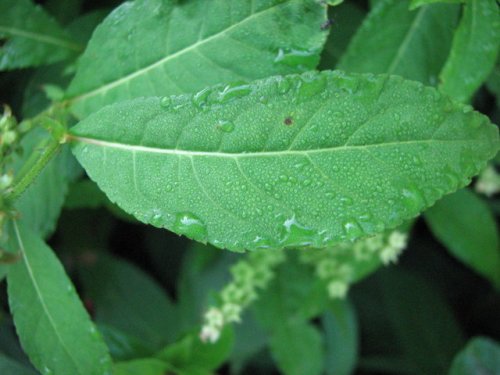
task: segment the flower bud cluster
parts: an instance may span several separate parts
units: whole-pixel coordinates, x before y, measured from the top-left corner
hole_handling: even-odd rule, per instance
[[[496,170],[493,165],[488,165],[480,174],[475,185],[475,190],[479,193],[481,193],[489,197],[499,192],[500,192],[500,175]]]
[[[3,114],[0,115],[0,237],[3,232],[3,227],[7,219],[7,211],[3,197],[6,190],[12,185],[13,179],[13,175],[12,171],[6,172],[6,164],[10,163],[11,156],[18,146],[19,136],[18,124],[9,107],[4,104],[4,109]]]
[[[274,276],[274,269],[285,260],[285,253],[281,250],[262,250],[252,252],[244,259],[239,261],[231,267],[232,281],[223,288],[219,295],[220,302],[218,307],[210,307],[204,316],[204,323],[200,335],[201,341],[215,343],[219,338],[222,330],[225,324],[240,322],[242,311],[258,298],[257,290],[266,288],[269,283]]]
[[[389,233],[380,234],[351,243],[342,243],[333,247],[319,250],[303,250],[300,257],[301,261],[314,266],[317,277],[327,283],[328,294],[332,298],[344,298],[348,291],[350,284],[355,281],[358,268],[362,269],[366,263],[377,261],[386,265],[397,261],[398,257],[407,245],[407,234],[396,230]]]

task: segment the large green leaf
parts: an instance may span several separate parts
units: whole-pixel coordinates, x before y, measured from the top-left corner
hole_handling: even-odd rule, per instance
[[[11,267],[8,274],[8,287],[9,303],[17,331],[24,349],[37,369],[46,374],[102,375],[111,373],[111,362],[107,349],[98,332],[89,318],[72,285],[59,262],[50,249],[38,237],[35,233],[21,225],[14,224],[14,233],[10,247],[19,250],[23,259]]]
[[[397,74],[409,79],[417,80],[426,84],[435,85],[440,71],[447,58],[452,38],[459,7],[448,4],[435,4],[421,7],[414,11],[408,11],[409,0],[381,0],[370,13],[356,33],[338,65],[339,69],[355,72],[363,72]]]
[[[320,70],[333,69],[349,44],[349,42],[363,20],[366,14],[361,7],[352,2],[346,2],[329,10],[329,14],[331,18],[330,23],[330,33],[326,42],[323,50],[319,67]],[[325,24],[325,27],[329,24]]]
[[[292,321],[285,321],[277,327],[270,340],[270,346],[271,354],[282,373],[286,375],[319,375],[323,373],[324,367],[324,357],[323,338],[317,328],[305,321],[300,320]]]
[[[113,375],[161,375],[170,374],[172,369],[169,365],[164,362],[157,359],[151,358],[147,358],[143,359],[138,359],[125,362],[120,362],[115,364]]]
[[[168,346],[156,355],[157,358],[168,363],[177,370],[179,374],[192,375],[209,375],[227,360],[231,352],[234,341],[234,333],[232,327],[228,326],[222,332],[221,336],[217,342],[213,343],[206,343],[202,342],[199,336],[199,329],[194,330],[173,344]]]
[[[31,369],[9,357],[0,352],[0,373],[8,375],[36,375],[35,371]]]
[[[204,92],[207,98],[202,104],[197,99],[199,95],[158,98],[143,98],[107,107],[77,125],[72,131],[73,150],[80,162],[111,200],[143,222],[166,228],[199,241],[208,241],[216,246],[235,250],[310,245],[319,248],[343,240],[351,240],[398,225],[430,206],[443,195],[464,186],[496,152],[499,146],[497,130],[486,117],[461,104],[454,103],[431,88],[395,77],[322,72],[271,78],[242,86],[218,86]]]
[[[325,335],[326,357],[325,355],[326,364],[325,368],[328,375],[348,375],[353,373],[358,359],[358,326],[354,308],[347,300],[334,301],[322,317],[322,324],[324,329]]]
[[[486,337],[475,337],[469,341],[467,345],[462,351],[458,353],[453,362],[448,375],[492,375],[500,373],[500,344]]]
[[[455,34],[450,55],[440,75],[442,83],[440,88],[445,93],[463,102],[467,102],[486,79],[494,67],[500,44],[500,14],[498,2],[494,0],[468,0],[459,26]]]
[[[444,297],[434,285],[424,278],[398,267],[380,269],[371,279],[360,285],[352,293],[362,329],[367,337],[372,338],[364,345],[364,355],[359,364],[362,371],[368,373],[422,374],[445,374],[455,354],[464,344],[463,334],[453,312]]]
[[[410,9],[414,9],[424,5],[426,5],[434,3],[461,3],[465,1],[466,0],[411,0],[410,7]]]
[[[175,337],[176,323],[174,308],[165,291],[146,274],[128,262],[100,254],[96,256],[96,261],[81,267],[81,273],[85,288],[86,296],[92,300],[95,307],[96,321],[119,329],[126,333],[141,339],[151,347],[158,350]]]
[[[469,190],[463,189],[443,199],[425,213],[426,220],[435,236],[441,241],[454,256],[490,280],[496,286],[500,287],[500,252],[498,231],[493,214],[487,205],[476,195]]]
[[[62,60],[80,51],[81,47],[72,41],[70,36],[39,6],[35,5],[29,0],[1,0],[0,5],[0,41],[7,41],[0,48],[0,70],[20,68],[52,63]]]
[[[186,1],[143,0],[122,4],[96,30],[79,64],[76,76],[68,90],[73,110],[78,116],[83,117],[110,103],[143,96],[168,95],[197,91],[214,84],[237,81],[248,81],[276,74],[293,73],[313,69],[319,61],[319,54],[327,33],[319,27],[326,21],[326,7],[315,0],[263,0],[251,2],[246,0]]]

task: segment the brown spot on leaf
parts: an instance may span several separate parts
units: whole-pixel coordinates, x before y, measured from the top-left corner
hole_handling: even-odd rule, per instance
[[[293,124],[293,119],[290,117],[286,117],[283,122],[285,125],[289,126]]]

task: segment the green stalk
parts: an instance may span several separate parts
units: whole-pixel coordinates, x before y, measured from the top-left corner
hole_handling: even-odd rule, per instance
[[[12,187],[7,192],[4,199],[8,201],[13,201],[19,197],[34,181],[48,163],[58,152],[61,146],[61,142],[53,137],[49,137],[41,141],[35,150],[41,150],[41,154],[36,151],[31,154],[29,158],[17,174],[13,182]]]

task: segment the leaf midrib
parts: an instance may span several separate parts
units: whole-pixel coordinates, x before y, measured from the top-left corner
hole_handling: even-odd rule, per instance
[[[86,93],[69,99],[69,102],[74,103],[87,98],[97,95],[102,92],[105,92],[115,87],[125,83],[154,69],[188,52],[197,50],[201,46],[217,38],[226,34],[237,27],[267,12],[275,9],[284,5],[288,5],[288,2],[278,4],[274,5],[269,8],[263,10],[252,14],[246,18],[217,33],[212,35],[176,52],[161,59],[153,63],[116,80],[108,83],[104,85]]]
[[[414,35],[420,24],[426,12],[430,8],[426,7],[423,7],[418,10],[418,13],[413,20],[411,25],[407,32],[403,41],[399,47],[387,71],[388,74],[392,74],[397,68],[400,62],[407,50],[411,40],[412,40]]]
[[[42,34],[38,34],[28,31],[16,28],[0,26],[0,33],[8,34],[13,36],[22,37],[34,40],[40,42],[44,43],[49,44],[79,52],[82,50],[82,46],[63,39],[57,38],[47,35]]]
[[[14,220],[14,228],[16,235],[17,240],[22,254],[22,258],[36,294],[44,312],[48,319],[49,323],[57,337],[62,347],[70,359],[73,363],[79,374],[84,375],[84,374],[80,372],[78,367],[77,362],[66,345],[65,342],[59,332],[51,314],[46,303],[37,281],[34,275],[25,250],[24,244],[22,239],[16,222]]]
[[[132,152],[139,152],[183,156],[189,156],[187,157],[198,156],[228,158],[240,158],[251,157],[274,156],[297,155],[305,155],[319,153],[351,150],[360,149],[366,149],[398,145],[419,144],[446,143],[467,143],[481,141],[481,140],[462,139],[456,140],[442,140],[432,139],[422,140],[400,141],[377,143],[365,145],[346,145],[314,149],[294,150],[288,149],[275,151],[237,152],[204,151],[200,151],[176,149],[171,149],[121,143],[114,142],[72,135],[68,135],[68,140],[84,143],[105,148],[110,148],[119,149]]]

